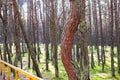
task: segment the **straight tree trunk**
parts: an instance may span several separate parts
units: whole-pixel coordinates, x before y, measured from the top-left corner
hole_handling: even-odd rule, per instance
[[[99,36],[98,31],[98,25],[97,12],[96,4],[96,0],[92,0],[93,5],[92,3],[93,13],[93,22],[95,29],[95,46],[97,50],[97,53],[98,65],[100,65],[100,59],[99,48],[98,41],[99,43],[98,36]]]
[[[10,55],[13,56],[12,52],[12,48],[13,38],[13,31],[12,33],[13,27],[13,17],[12,6],[9,6],[9,8],[8,13],[9,11],[8,18],[8,22],[9,28],[8,26],[9,31],[8,29],[8,36],[9,34],[8,39],[9,45]],[[12,0],[8,0],[10,1]]]
[[[39,42],[39,23],[38,19],[37,15],[38,17],[37,8],[37,1],[35,0],[35,16],[36,14],[35,18],[36,24],[35,23],[36,27],[37,32],[36,30],[37,34],[36,32],[37,36],[37,40],[36,38],[37,46],[37,59],[40,63],[40,56],[41,52]]]
[[[93,43],[92,34],[93,32],[92,31],[91,18],[91,2],[90,1],[92,0],[89,0],[89,22],[90,34],[89,32],[90,36],[89,34],[90,38],[89,36],[90,43],[90,47],[91,55],[91,68],[94,69],[95,65],[94,61],[93,48]]]
[[[108,8],[108,26],[111,26],[110,22],[111,12],[110,4],[110,0],[108,0],[107,4]],[[110,41],[111,41],[109,37],[108,41],[108,45],[112,44],[111,43]],[[108,31],[110,31],[110,28],[108,28]],[[110,33],[108,36],[110,37]]]
[[[3,59],[3,54],[2,56],[1,45],[0,48],[0,57],[2,61]]]
[[[30,0],[30,7],[31,11],[30,9],[31,13],[31,18],[30,16],[31,20],[32,32],[32,41],[33,49],[35,53],[34,55],[36,59],[36,40],[35,33],[35,29],[36,25],[35,27],[34,14],[34,4],[33,0]]]
[[[82,56],[83,66],[82,64],[83,68],[82,75],[82,79],[80,80],[89,80],[90,79],[89,76],[89,59],[88,54],[88,50],[87,46],[88,48],[87,43],[87,37],[86,32],[87,34],[86,30],[87,31],[86,21],[85,16],[85,5],[86,7],[85,3],[86,5],[85,0],[82,0],[80,6],[81,4],[81,6],[80,10],[81,8],[80,12],[81,16],[80,20],[80,24],[81,38],[81,48]]]
[[[42,9],[40,7],[41,10],[40,11],[40,15],[42,24],[43,34],[43,43],[45,43],[45,14],[44,14],[43,15],[42,17],[42,12],[41,12]],[[45,13],[45,8],[45,4],[43,4],[43,12],[44,13]],[[43,0],[43,3],[45,3],[45,0]],[[40,3],[40,5],[41,5],[41,4]]]
[[[61,43],[61,39],[60,41],[61,37],[64,24],[65,25],[66,16],[65,5],[65,1],[67,0],[62,0],[62,9],[63,11],[62,16],[61,25],[59,27],[58,40],[59,43]]]
[[[27,35],[25,31],[23,23],[21,19],[20,14],[18,8],[18,6],[16,0],[12,0],[13,2],[14,15],[15,14],[17,14],[20,27],[24,37],[27,47],[27,48],[32,59],[33,65],[35,70],[38,77],[42,77],[42,76],[40,72],[40,70],[34,55],[34,51],[32,51],[32,49],[28,40]]]
[[[55,0],[52,0],[51,2],[52,12],[52,16],[53,20],[52,21],[53,35],[53,50],[54,48],[53,55],[54,62],[55,70],[55,76],[58,77],[59,77],[58,64],[58,55],[57,57],[58,54],[57,49],[58,51],[57,40],[57,28],[56,23],[55,19],[56,21],[55,10]]]
[[[119,30],[119,26],[118,21],[119,23],[118,17],[119,15],[118,14],[117,1],[118,0],[114,0],[114,4],[115,16],[115,22],[116,34],[116,39],[117,43],[116,41],[117,47],[117,58],[118,64],[117,62],[118,66],[118,73],[120,73],[120,43],[118,42],[120,42],[119,38],[120,40]]]
[[[46,20],[45,33],[45,42],[46,54],[46,70],[49,70],[49,24],[48,20],[49,22],[48,17],[48,7],[47,6],[49,5],[48,0],[46,0],[45,4],[46,2]]]
[[[119,4],[118,4],[118,16],[119,16],[118,22],[120,22],[120,1],[118,0],[119,1]],[[118,54],[119,60],[118,63],[119,65],[118,66],[119,66],[119,68],[118,68],[118,73],[120,73],[120,51],[119,51],[119,54]],[[120,43],[120,37],[119,37],[119,43]],[[120,23],[118,25],[120,26]],[[118,29],[120,31],[120,28]],[[120,50],[120,47],[119,47],[119,50]],[[120,45],[119,46],[120,46]]]
[[[111,48],[111,73],[113,77],[115,77],[115,73],[114,60],[114,42],[113,29],[113,23],[114,25],[113,16],[113,0],[110,0],[111,6],[111,20],[110,25],[111,23],[110,28],[110,36]]]
[[[102,67],[102,71],[104,71],[104,70],[105,61],[104,63],[105,59],[104,61],[105,57],[105,53],[104,48],[104,44],[103,31],[102,20],[101,7],[101,3],[100,5],[101,1],[99,0],[98,1],[99,13],[99,18],[100,24],[99,22],[100,27],[101,39],[101,55]]]
[[[31,12],[30,5],[30,1],[28,1],[27,4],[27,31],[28,29],[27,33],[28,35],[32,35],[31,24]],[[28,55],[28,68],[32,67],[30,66],[31,62],[30,60],[31,58],[29,54]],[[32,36],[28,36],[29,42],[31,46],[32,44],[32,38],[31,40]],[[24,36],[23,35],[23,37],[24,37]]]

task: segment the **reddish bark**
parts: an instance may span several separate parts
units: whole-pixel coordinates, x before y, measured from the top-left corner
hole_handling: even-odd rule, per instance
[[[76,74],[74,70],[74,67],[71,61],[72,59],[72,43],[75,31],[79,23],[80,17],[77,5],[75,0],[69,0],[70,2],[70,13],[69,17],[66,22],[62,37],[61,50],[61,55],[63,64],[68,75],[68,79],[71,80],[77,80],[77,78]]]

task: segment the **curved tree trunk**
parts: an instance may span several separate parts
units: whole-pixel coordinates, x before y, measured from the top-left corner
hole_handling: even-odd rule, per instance
[[[71,80],[77,80],[77,78],[76,74],[74,70],[74,66],[72,62],[72,51],[71,53],[72,49],[72,43],[75,31],[79,23],[80,17],[77,5],[75,0],[69,0],[70,2],[70,13],[69,18],[68,18],[66,23],[65,26],[62,37],[61,50],[61,56],[63,64],[68,75],[68,79]]]

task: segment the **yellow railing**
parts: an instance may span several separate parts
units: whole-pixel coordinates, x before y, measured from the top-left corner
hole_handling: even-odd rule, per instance
[[[19,73],[20,73],[26,76],[27,78],[28,76],[28,80],[42,80],[40,78],[33,75],[23,70],[21,70],[21,69],[14,66],[10,64],[5,62],[5,61],[0,60],[0,71],[3,75],[7,75],[7,78],[9,80],[10,80],[11,70],[12,69],[16,70],[15,71],[15,80],[18,80]],[[7,74],[6,74],[5,70],[7,69]],[[5,66],[6,64],[7,68]]]

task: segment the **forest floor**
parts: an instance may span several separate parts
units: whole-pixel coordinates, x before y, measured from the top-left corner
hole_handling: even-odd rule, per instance
[[[111,69],[110,64],[111,66],[110,52],[108,51],[110,51],[109,47],[105,49],[107,50],[105,52],[106,56],[106,59],[105,70],[106,71],[102,72],[102,68],[101,64],[100,66],[96,65],[98,64],[97,62],[97,58],[96,51],[94,51],[94,57],[95,65],[94,69],[91,69],[90,67],[90,79],[93,80],[120,80],[120,74],[117,73],[117,60],[116,55],[114,59],[115,61],[115,67],[116,77],[111,77]],[[41,53],[40,58],[39,67],[43,77],[45,80],[68,80],[67,75],[64,68],[60,57],[60,53],[58,53],[58,58],[59,74],[59,78],[56,78],[55,75],[54,66],[50,60],[49,63],[49,69],[50,70],[46,71],[45,66],[45,49],[46,48],[42,47],[41,48],[42,55]],[[31,68],[28,68],[27,63],[28,65],[28,54],[25,54],[22,61],[23,61],[23,70],[24,70],[35,75],[35,71],[33,71],[32,66],[32,60],[31,63]],[[27,80],[24,75],[21,75],[18,77],[22,78],[19,80]],[[115,48],[115,52],[116,54],[116,50]],[[60,50],[59,48],[58,50]],[[90,55],[89,56],[90,58]]]
[[[95,64],[95,68],[93,69],[90,68],[90,76],[91,80],[120,80],[120,74],[117,73],[117,60],[116,55],[114,59],[115,61],[115,67],[116,73],[116,77],[111,77],[111,66],[110,68],[111,63],[110,54],[109,49],[110,51],[109,46],[107,49],[106,47],[105,56],[106,54],[106,59],[105,70],[106,71],[102,72],[102,68],[101,64],[99,67],[97,64],[97,58],[96,51],[94,51],[94,58]],[[59,73],[59,78],[56,78],[54,74],[55,74],[54,67],[54,66],[50,60],[49,65],[49,69],[47,72],[45,69],[45,56],[44,52],[45,53],[44,50],[45,52],[44,48],[40,50],[42,51],[40,52],[43,52],[41,55],[41,60],[39,64],[40,69],[42,74],[45,79],[46,80],[68,80],[67,77],[67,75],[63,66],[60,56],[59,52],[58,55],[59,53],[58,57],[59,55],[58,59]],[[27,66],[27,64],[25,68],[24,66],[24,69],[31,72],[31,73],[35,73],[32,69],[28,69]],[[27,63],[25,63],[24,64],[28,63],[27,62],[26,60],[26,56],[23,61]],[[116,48],[115,51],[116,53]],[[90,55],[89,56],[90,58]]]

